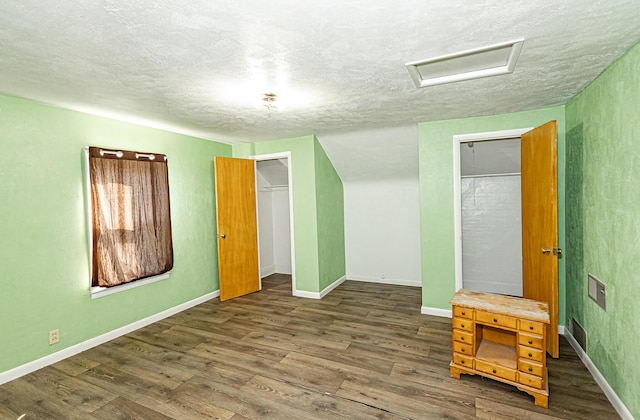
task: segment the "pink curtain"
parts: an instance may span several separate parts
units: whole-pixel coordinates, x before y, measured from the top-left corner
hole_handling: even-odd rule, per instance
[[[93,262],[92,285],[108,287],[167,272],[173,267],[173,256],[171,230],[167,162],[164,155],[122,151],[117,153],[92,146],[89,150],[89,162],[93,226]],[[155,156],[152,161],[148,156]]]

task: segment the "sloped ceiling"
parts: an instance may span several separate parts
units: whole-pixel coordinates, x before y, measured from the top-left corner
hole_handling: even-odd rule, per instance
[[[228,143],[251,142],[314,134],[320,137],[409,125],[424,121],[504,113],[560,105],[573,97],[619,56],[640,39],[640,1],[618,0],[549,0],[523,1],[483,0],[432,1],[352,0],[305,1],[291,0],[196,0],[181,2],[166,0],[58,0],[54,2],[0,0],[0,93],[172,130]],[[513,74],[421,89],[416,89],[404,65],[408,62],[462,51],[521,38],[526,40]],[[267,91],[278,94],[277,111],[267,112],[261,98]],[[352,146],[339,146],[346,150],[363,153]]]
[[[287,159],[274,159],[270,160],[258,161],[256,164],[258,173],[264,178],[268,186],[288,186],[288,178]]]
[[[371,130],[364,130],[356,132],[318,136],[320,142],[337,171],[343,182],[355,182],[397,179],[418,179],[418,125],[409,125]]]

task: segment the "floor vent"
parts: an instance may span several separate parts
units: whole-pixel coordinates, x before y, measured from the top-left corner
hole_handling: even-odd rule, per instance
[[[574,337],[580,346],[586,353],[587,349],[587,334],[584,328],[572,317],[572,333]]]

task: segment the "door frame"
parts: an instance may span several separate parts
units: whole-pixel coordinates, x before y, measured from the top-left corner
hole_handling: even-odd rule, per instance
[[[253,159],[257,162],[262,161],[280,159],[287,159],[287,165],[288,187],[290,230],[291,256],[292,295],[297,297],[297,289],[295,261],[294,219],[293,198],[293,189],[292,164],[291,151],[249,156],[249,159]],[[259,219],[258,222],[258,248],[260,243],[260,238]],[[256,213],[258,220],[259,218],[259,207]],[[258,197],[258,192],[256,188],[256,204]],[[260,261],[260,253],[258,253],[259,259]],[[257,176],[257,169],[256,171],[256,178]]]
[[[461,187],[460,148],[462,142],[475,142],[513,138],[520,138],[521,135],[533,129],[533,127],[525,128],[475,133],[458,135],[453,135],[453,181],[454,203],[454,233],[455,255],[455,290],[457,291],[463,288],[462,269],[462,220]]]

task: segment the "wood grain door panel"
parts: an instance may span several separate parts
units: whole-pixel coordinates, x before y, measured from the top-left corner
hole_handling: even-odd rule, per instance
[[[215,157],[214,162],[215,166],[216,214],[218,241],[218,266],[220,286],[220,300],[222,301],[260,290],[256,208],[255,161],[243,159]]]
[[[558,319],[558,257],[553,253],[558,246],[557,193],[557,132],[556,121],[551,121],[526,133],[521,136],[521,171],[522,217],[523,287],[523,297],[545,302],[549,305],[551,323],[547,327],[547,350],[552,357],[557,358],[559,354]]]

